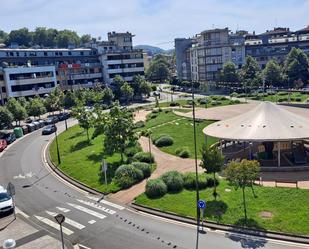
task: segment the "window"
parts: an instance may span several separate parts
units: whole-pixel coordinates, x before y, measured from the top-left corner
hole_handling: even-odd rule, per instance
[[[71,56],[72,54],[71,50],[70,52],[69,50],[68,55]]]
[[[81,50],[80,55],[84,55],[84,52],[82,51]]]
[[[47,52],[44,52],[44,56],[47,56],[48,55]]]

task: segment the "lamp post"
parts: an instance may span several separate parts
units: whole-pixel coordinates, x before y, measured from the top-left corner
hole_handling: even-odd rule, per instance
[[[199,233],[200,214],[200,210],[197,203],[198,203],[199,199],[199,195],[198,176],[198,171],[197,152],[197,148],[196,135],[196,131],[195,112],[195,102],[194,93],[193,82],[192,84],[192,100],[193,118],[193,124],[194,138],[194,142],[195,160],[195,165],[196,183],[196,202],[197,220],[197,230],[196,245],[196,249],[198,249]]]
[[[59,166],[61,163],[61,161],[59,147],[58,140],[57,131],[57,127],[55,130],[56,145],[57,150],[58,164]]]
[[[60,226],[61,239],[62,245],[62,249],[65,249],[64,245],[64,241],[62,228],[62,224],[65,220],[65,216],[61,214],[58,214],[54,217],[57,222]]]

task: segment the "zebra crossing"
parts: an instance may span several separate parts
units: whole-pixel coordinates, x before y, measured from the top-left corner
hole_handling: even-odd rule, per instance
[[[103,220],[109,216],[115,215],[119,211],[125,209],[124,207],[114,203],[105,200],[101,200],[100,203],[96,202],[100,199],[92,196],[86,196],[89,200],[79,198],[74,201],[65,203],[60,206],[57,206],[50,209],[42,212],[37,215],[33,215],[33,217],[41,222],[46,226],[53,229],[60,230],[59,224],[55,221],[54,217],[59,213],[65,213],[65,220],[62,226],[63,233],[68,236],[73,235],[77,230],[87,229],[87,226],[91,226],[98,222]],[[74,218],[75,217],[81,217],[80,213],[83,213],[83,220]]]

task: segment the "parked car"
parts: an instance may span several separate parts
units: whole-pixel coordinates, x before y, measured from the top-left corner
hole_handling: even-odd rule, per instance
[[[7,143],[5,139],[0,139],[0,152],[1,152],[7,147]]]
[[[12,198],[7,192],[7,190],[0,185],[0,215],[11,212],[15,211],[14,210],[14,206]]]
[[[22,126],[23,133],[24,135],[29,133],[28,128],[25,124],[24,126]]]
[[[0,135],[1,140],[2,139],[5,139],[7,143],[7,144],[11,144],[12,143],[16,140],[16,136],[15,134],[11,132],[6,132],[8,133],[4,133]]]
[[[25,121],[25,123],[32,123],[33,122],[33,118],[28,117]]]
[[[43,128],[45,125],[45,121],[43,120],[38,120],[38,121],[40,124],[40,128]]]
[[[44,127],[42,131],[42,135],[48,135],[53,133],[57,131],[57,127],[54,125],[49,125],[45,127]]]
[[[35,127],[36,126],[32,123],[26,125],[28,129],[28,133],[32,132],[36,130]]]
[[[34,121],[34,122],[31,123],[35,126],[35,130],[39,129],[40,127],[41,129],[40,124],[38,121]]]
[[[45,121],[45,125],[49,125],[57,123],[59,120],[57,116],[49,116]]]
[[[67,113],[62,113],[57,115],[57,116],[60,122],[61,121],[68,119],[70,117],[70,113],[65,112]]]

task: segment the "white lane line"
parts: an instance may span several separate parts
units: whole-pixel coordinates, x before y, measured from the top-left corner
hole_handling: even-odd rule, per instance
[[[116,211],[109,209],[99,205],[99,204],[86,201],[78,199],[76,200],[79,201],[79,202],[89,206],[97,209],[112,215],[116,213]]]
[[[90,224],[93,224],[97,222],[95,220],[91,220],[87,222]]]
[[[84,228],[85,228],[85,226],[77,222],[66,217],[65,216],[65,220],[64,222],[80,230]],[[47,211],[46,212],[47,214],[54,217],[58,214],[53,212]]]
[[[34,216],[34,217],[47,225],[48,225],[55,229],[60,230],[60,228],[59,224],[46,218],[39,216]],[[63,233],[64,233],[69,236],[70,235],[74,233],[73,231],[63,226],[62,227]]]
[[[117,209],[122,210],[126,208],[119,205],[105,200],[101,200],[100,203],[108,205]],[[88,198],[92,200],[97,201],[100,199],[92,196],[85,196]]]
[[[69,211],[71,210],[64,208],[60,207],[56,207],[57,209],[65,213],[71,212]]]
[[[15,212],[19,214],[20,214],[26,218],[29,218],[29,215],[28,215],[22,211],[17,207],[15,207]]]
[[[77,204],[67,203],[69,205],[79,210],[92,215],[100,219],[102,219],[106,218],[106,216],[94,211],[89,209],[82,206],[76,205]]]

